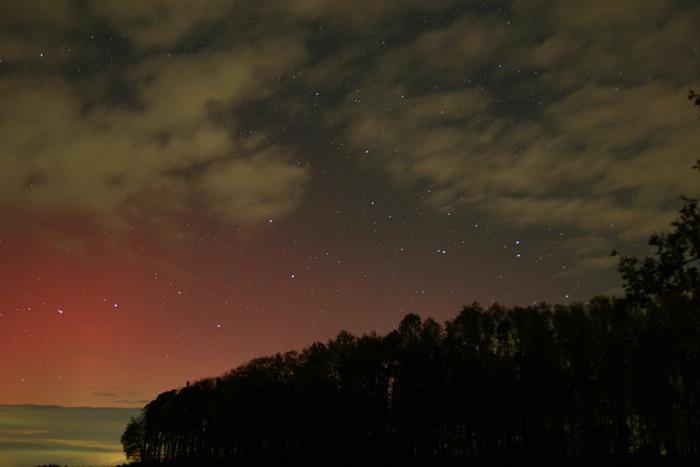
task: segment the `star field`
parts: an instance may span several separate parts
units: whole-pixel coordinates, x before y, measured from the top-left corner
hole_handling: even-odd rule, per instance
[[[359,8],[342,2],[250,1],[206,5],[194,1],[86,4],[67,0],[48,3],[3,2],[0,13],[0,137],[4,143],[0,159],[0,340],[2,344],[0,403],[135,407],[186,381],[218,375],[254,357],[299,348],[346,330],[356,334],[391,331],[408,312],[445,322],[470,302],[513,304],[584,302],[597,295],[621,295],[621,282],[611,250],[644,255],[649,234],[666,229],[679,207],[677,196],[698,191],[690,166],[697,159],[698,121],[684,95],[698,83],[699,7],[692,2],[518,2],[413,2],[382,0]]]

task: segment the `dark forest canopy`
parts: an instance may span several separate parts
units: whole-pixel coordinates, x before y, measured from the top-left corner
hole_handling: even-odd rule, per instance
[[[697,459],[699,445],[700,327],[696,318],[686,320],[683,316],[697,315],[697,300],[686,300],[675,308],[646,314],[622,300],[598,296],[587,304],[543,305],[508,309],[496,304],[486,308],[473,303],[444,325],[412,314],[405,317],[396,330],[384,336],[371,334],[358,337],[344,331],[326,343],[316,343],[302,350],[255,359],[217,378],[206,379],[160,394],[127,427],[121,440],[129,457],[148,465],[166,463],[181,465],[254,465],[294,460],[319,465],[374,465],[447,464],[468,459],[486,460],[530,456],[538,458],[593,460],[638,454]]]
[[[626,298],[597,297],[586,303],[505,308],[497,303],[485,308],[476,303],[464,307],[459,315],[443,324],[409,313],[391,333],[356,336],[344,331],[325,343],[315,343],[302,350],[255,359],[219,377],[205,379],[158,395],[127,426],[121,439],[127,457],[144,465],[271,465],[304,463],[310,465],[450,465],[472,461],[488,463],[529,459],[567,461],[586,464],[641,459],[666,459],[670,466],[700,461],[700,211],[698,198],[681,197],[684,204],[670,234],[652,234],[649,244],[657,250],[644,260],[623,255],[618,266],[625,282]]]

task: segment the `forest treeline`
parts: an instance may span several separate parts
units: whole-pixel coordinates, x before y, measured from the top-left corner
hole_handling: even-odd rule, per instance
[[[495,304],[486,309],[473,303],[444,325],[410,313],[390,334],[356,336],[344,331],[324,344],[318,342],[304,349],[253,360],[217,378],[206,379],[159,395],[127,427],[122,439],[127,454],[145,464],[202,465],[254,465],[296,461],[319,465],[442,465],[470,459],[541,458],[595,460],[627,456],[630,452],[696,460],[699,446],[700,334],[697,299],[679,299],[672,307],[649,310],[630,306],[628,301],[599,296],[586,304],[506,308]]]
[[[597,297],[586,303],[516,307],[470,305],[444,324],[412,314],[405,316],[396,329],[385,335],[342,332],[325,343],[315,343],[302,350],[254,359],[219,377],[206,379],[161,394],[128,423],[121,440],[128,458],[145,465],[390,465],[525,464],[527,459],[584,465],[666,460],[668,465],[697,464],[700,454],[700,200],[682,197],[684,204],[670,234],[653,234],[648,242],[656,251],[645,259],[621,255],[618,268],[625,283],[625,298]]]

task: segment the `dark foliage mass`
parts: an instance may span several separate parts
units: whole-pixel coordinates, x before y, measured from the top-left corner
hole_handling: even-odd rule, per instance
[[[260,465],[294,461],[317,465],[444,465],[470,459],[481,461],[525,457],[596,460],[627,456],[631,453],[697,459],[700,436],[698,403],[700,379],[698,301],[678,298],[673,307],[645,311],[630,306],[623,300],[600,297],[585,305],[553,306],[544,305],[507,309],[497,304],[485,309],[474,303],[445,325],[410,314],[387,336],[367,335],[359,337],[343,332],[325,344],[317,343],[301,351],[255,359],[220,377],[207,379],[161,394],[144,408],[142,415],[129,423],[122,439],[127,454],[145,465]]]
[[[390,334],[355,336],[344,331],[326,343],[316,343],[302,350],[255,359],[217,378],[206,379],[161,394],[128,424],[121,440],[128,458],[146,465],[435,465],[524,463],[528,458],[583,465],[666,460],[669,466],[700,461],[700,211],[698,199],[683,197],[684,205],[671,233],[651,235],[654,255],[643,260],[622,255],[619,265],[626,287],[626,298],[597,297],[584,304],[548,305],[508,308],[495,304],[485,308],[476,303],[465,307],[455,318],[443,324],[410,313]]]

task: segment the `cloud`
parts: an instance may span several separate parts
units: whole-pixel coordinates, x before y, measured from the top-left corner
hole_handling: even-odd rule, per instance
[[[286,164],[277,161],[284,158],[274,158],[275,154],[256,155],[248,161],[227,160],[214,164],[205,171],[200,181],[214,211],[222,218],[232,218],[255,223],[275,218],[280,215],[293,210],[301,196],[301,187],[307,175],[302,169],[291,168]],[[256,210],[251,210],[250,206],[255,206]],[[261,178],[266,183],[260,183]]]
[[[49,433],[49,431],[40,429],[24,430],[0,429],[0,434],[8,436],[27,436],[40,435]]]
[[[71,2],[67,0],[26,4],[19,2],[3,2],[0,6],[0,16],[4,18],[12,18],[11,27],[0,27],[0,40],[4,43],[0,58],[5,66],[9,64],[15,66],[19,63],[48,64],[55,64],[67,58],[68,53],[64,43],[58,39],[63,32],[69,31],[77,25],[77,20],[70,7]]]
[[[6,77],[0,83],[0,92],[6,105],[0,116],[5,153],[0,163],[1,201],[5,207],[43,216],[76,213],[91,219],[106,230],[124,230],[131,224],[150,218],[170,219],[176,225],[178,218],[194,214],[213,217],[219,221],[245,228],[295,211],[302,198],[309,175],[307,169],[295,165],[295,152],[264,140],[264,134],[236,135],[236,122],[225,117],[227,110],[246,100],[260,98],[274,92],[276,78],[301,59],[304,51],[291,42],[272,39],[252,45],[238,45],[219,51],[204,51],[176,56],[159,55],[135,61],[114,72],[129,74],[140,106],[134,109],[87,102],[73,81],[62,77],[30,76]]]
[[[133,41],[139,50],[148,51],[161,50],[182,44],[192,36],[196,35],[199,29],[216,24],[226,18],[232,18],[238,10],[226,3],[204,4],[195,0],[179,0],[175,2],[164,0],[154,0],[133,5],[127,8],[117,2],[101,2],[90,5],[90,13],[96,17],[101,18],[113,24]],[[245,6],[241,5],[241,10],[245,10]]]
[[[141,409],[93,408],[67,408],[55,406],[11,405],[0,405],[0,462],[4,465],[42,465],[52,461],[64,465],[114,465],[125,461],[119,438],[130,418],[138,414]]]
[[[385,0],[359,10],[351,3],[299,0],[287,2],[245,2],[234,5],[155,1],[126,8],[107,1],[79,11],[66,2],[53,2],[50,10],[23,11],[15,5],[1,7],[34,32],[25,35],[0,31],[10,42],[5,57],[18,74],[0,74],[2,136],[6,150],[0,164],[0,191],[4,206],[39,214],[82,213],[108,229],[123,229],[136,222],[152,222],[176,232],[185,218],[197,217],[249,228],[299,210],[313,173],[300,159],[322,157],[315,148],[340,144],[365,167],[385,172],[395,187],[437,212],[477,213],[514,229],[566,228],[573,237],[595,236],[597,246],[620,239],[636,242],[672,219],[672,198],[695,188],[695,180],[687,173],[694,156],[692,109],[684,108],[683,95],[696,79],[698,5],[656,1],[647,3],[590,1],[580,4],[496,3],[487,8],[443,2],[428,6]],[[286,128],[296,128],[299,134],[289,135]]]
[[[1,441],[10,444],[35,444],[44,448],[77,449],[84,451],[109,451],[120,452],[118,437],[131,416],[136,415],[140,409],[98,408],[68,408],[55,406],[11,405],[0,405],[0,413],[2,417],[0,428]]]
[[[442,212],[478,212],[512,229],[566,229],[571,237],[567,247],[586,265],[600,264],[590,260],[621,240],[641,243],[653,230],[664,228],[673,217],[673,199],[682,192],[693,192],[696,182],[691,171],[696,121],[682,98],[695,75],[682,58],[666,50],[687,50],[687,37],[691,36],[692,13],[670,16],[668,1],[638,9],[628,21],[621,7],[608,15],[595,1],[588,15],[557,7],[534,11],[523,3],[517,4],[510,21],[497,16],[476,18],[466,15],[442,28],[425,32],[396,50],[376,59],[353,93],[349,93],[335,114],[344,116],[345,139],[354,142],[358,157],[367,165],[385,170],[395,185],[412,191],[425,205]],[[624,37],[647,66],[628,65],[638,57],[622,56],[617,37]],[[420,76],[419,82],[433,84],[424,88],[406,81],[405,76]]]
[[[572,5],[553,3],[543,7],[531,2],[515,2],[515,15],[533,27],[531,37],[537,39],[524,42],[528,46],[514,51],[509,62],[514,67],[531,64],[542,68],[547,75],[547,81],[557,88],[571,88],[593,80],[603,84],[624,83],[641,84],[651,79],[663,79],[677,85],[695,74],[692,57],[698,55],[694,44],[697,32],[694,26],[694,18],[697,14],[697,5],[687,4],[683,5],[667,0],[645,2],[643,6],[628,0],[617,2],[613,5],[597,0],[590,0]],[[543,28],[547,33],[538,34],[535,28]]]

